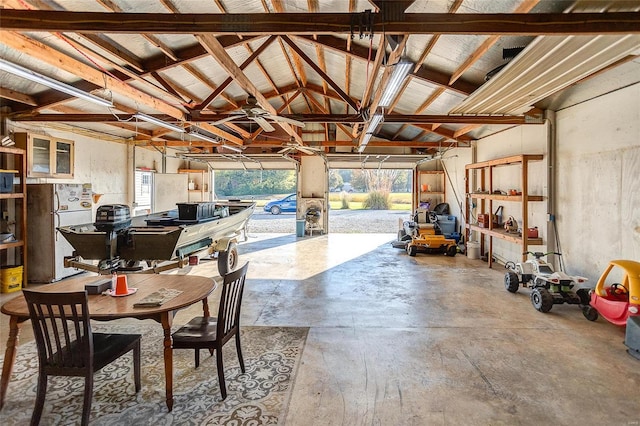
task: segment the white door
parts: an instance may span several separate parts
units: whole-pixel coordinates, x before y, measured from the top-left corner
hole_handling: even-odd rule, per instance
[[[153,204],[152,196],[153,180],[154,173],[150,171],[135,170],[135,206],[133,210],[133,216],[144,215],[151,213]]]

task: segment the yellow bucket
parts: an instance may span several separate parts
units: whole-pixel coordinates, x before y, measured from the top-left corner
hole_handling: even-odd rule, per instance
[[[13,266],[11,267],[4,267],[0,269],[0,292],[5,293],[9,293],[20,290],[22,286],[23,266]]]

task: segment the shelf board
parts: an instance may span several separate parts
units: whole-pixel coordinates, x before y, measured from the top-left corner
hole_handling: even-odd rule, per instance
[[[26,151],[24,149],[15,147],[0,147],[0,152],[4,153],[21,155],[25,155]]]
[[[519,155],[480,162],[476,163],[468,164],[464,167],[467,169],[476,169],[495,166],[514,164],[521,163],[524,161],[540,161],[545,157],[542,155],[530,155]]]
[[[0,193],[0,199],[21,199],[25,198],[25,195],[22,193]]]
[[[472,198],[494,200],[521,202],[523,198],[522,195],[516,195],[514,196],[498,194],[478,193],[469,193],[468,196]],[[535,195],[528,195],[527,198],[528,201],[543,201],[543,196]]]
[[[471,225],[467,224],[466,227],[471,230],[475,231],[494,237],[522,245],[523,237],[516,234],[508,233],[502,230],[483,228],[476,225]],[[542,245],[543,243],[542,238],[527,238],[528,245]]]
[[[444,195],[444,192],[438,191],[421,191],[420,194],[424,194],[439,195]]]
[[[6,243],[0,243],[0,250],[24,246],[24,241],[22,240],[17,240],[19,241],[15,241]]]

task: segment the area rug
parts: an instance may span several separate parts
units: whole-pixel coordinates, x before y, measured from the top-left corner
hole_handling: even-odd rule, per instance
[[[242,327],[241,334],[246,373],[241,372],[237,358],[234,341],[230,341],[223,350],[228,398],[221,400],[215,358],[203,349],[199,368],[194,369],[194,350],[175,350],[173,358],[174,370],[174,409],[169,414],[165,402],[162,331],[160,324],[137,326],[133,324],[113,326],[98,324],[93,329],[98,332],[142,333],[142,390],[136,395],[133,380],[133,358],[129,353],[95,374],[91,421],[92,425],[273,425],[283,423],[300,358],[309,328],[277,327]],[[28,425],[34,405],[37,383],[37,351],[34,341],[20,346],[0,421],[4,425]],[[79,424],[82,410],[84,378],[50,377],[41,425],[60,425]]]

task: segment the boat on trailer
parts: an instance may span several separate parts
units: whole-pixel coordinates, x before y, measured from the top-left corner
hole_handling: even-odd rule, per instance
[[[114,271],[155,273],[186,266],[192,256],[217,256],[219,273],[223,275],[236,268],[238,259],[237,248],[238,237],[243,233],[245,241],[247,234],[247,224],[255,208],[255,202],[232,200],[228,201],[177,203],[178,209],[131,218],[128,205],[104,205],[99,207],[96,216],[96,223],[59,227],[58,229],[74,249],[73,256],[65,258],[65,266],[106,274]]]

